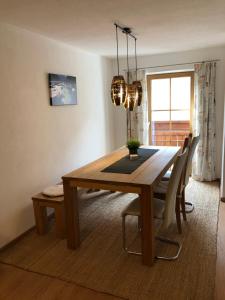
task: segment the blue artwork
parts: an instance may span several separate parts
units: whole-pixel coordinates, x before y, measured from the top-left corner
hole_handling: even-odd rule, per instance
[[[49,74],[49,80],[50,100],[50,104],[53,106],[72,105],[76,105],[77,103],[77,92],[76,81],[76,77],[63,75],[55,74]]]

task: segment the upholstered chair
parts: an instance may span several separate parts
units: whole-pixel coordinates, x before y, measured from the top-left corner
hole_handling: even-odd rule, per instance
[[[175,210],[177,193],[182,173],[188,154],[187,150],[177,157],[169,180],[168,188],[165,200],[154,198],[153,197],[154,218],[161,221],[159,226],[156,230],[156,238],[162,242],[175,245],[177,247],[177,251],[176,255],[172,256],[156,256],[157,259],[173,260],[177,259],[181,250],[181,245],[176,241],[172,240],[160,235],[161,232],[165,232],[173,221],[175,214]],[[132,251],[127,248],[126,235],[126,216],[130,215],[138,217],[140,228],[141,231],[141,219],[140,200],[139,195],[126,207],[122,213],[122,222],[123,244],[123,248],[126,252],[131,254],[142,255],[141,252]]]

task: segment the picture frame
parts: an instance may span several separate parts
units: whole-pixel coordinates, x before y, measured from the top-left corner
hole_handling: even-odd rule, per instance
[[[77,105],[77,90],[76,77],[74,76],[58,74],[48,73],[49,88],[50,100],[50,105],[53,106],[76,105]]]

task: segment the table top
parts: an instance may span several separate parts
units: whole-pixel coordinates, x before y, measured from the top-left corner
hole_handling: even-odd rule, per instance
[[[109,173],[101,172],[103,169],[127,155],[128,155],[128,150],[125,146],[105,156],[67,174],[63,176],[63,180],[76,180],[100,182],[109,183],[120,183],[139,186],[146,185],[151,185],[156,182],[161,178],[168,169],[173,163],[181,150],[181,147],[161,146],[143,146],[141,148],[160,149],[139,167],[135,171],[130,174],[113,173]]]

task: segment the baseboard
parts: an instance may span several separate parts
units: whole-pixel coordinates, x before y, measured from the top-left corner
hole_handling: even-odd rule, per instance
[[[2,247],[1,246],[0,251],[4,250],[14,245],[27,234],[31,231],[35,229],[36,225],[35,225],[31,227],[27,230],[18,236],[8,243]],[[47,216],[49,217],[47,217],[49,221],[54,217],[54,212],[52,212],[52,213]]]

